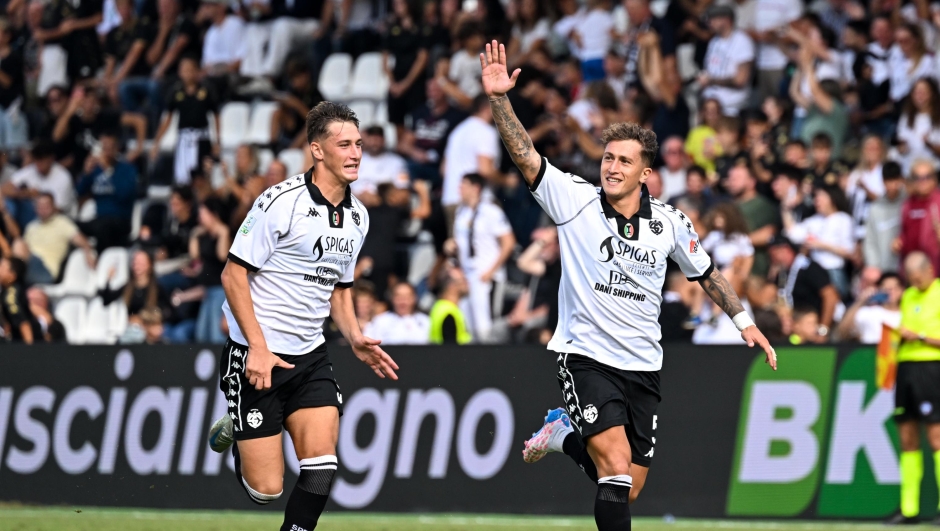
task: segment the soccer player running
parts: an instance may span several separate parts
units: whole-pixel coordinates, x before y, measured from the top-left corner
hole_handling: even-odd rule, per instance
[[[601,165],[601,185],[599,189],[577,176],[560,172],[534,150],[532,141],[514,114],[506,93],[514,86],[520,70],[507,73],[505,48],[494,40],[481,55],[483,89],[490,100],[495,124],[506,147],[538,202],[557,225],[563,274],[559,294],[559,323],[547,348],[558,353],[558,376],[566,407],[550,411],[542,428],[525,444],[524,459],[534,463],[550,451],[566,452],[598,485],[594,513],[599,531],[630,530],[630,505],[645,483],[655,444],[656,410],[660,398],[659,373],[663,362],[658,321],[667,257],[674,259],[687,277],[699,283],[722,310],[730,315],[748,346],[760,345],[766,352],[767,362],[776,370],[776,354],[743,308],[735,292],[702,249],[691,223],[683,213],[650,197],[645,185],[658,148],[654,133],[630,122],[613,124],[602,134],[606,146]]]
[[[229,413],[214,424],[209,433],[210,447],[220,453],[233,444],[236,478],[254,503],[263,505],[279,498],[283,490],[282,426],[289,431],[300,466],[300,475],[287,503],[282,531],[313,531],[328,499],[337,464],[335,449],[343,400],[324,343],[323,322],[330,315],[356,355],[380,376],[397,379],[395,362],[378,346],[380,342],[363,336],[355,316],[351,290],[356,261],[369,228],[369,216],[364,206],[350,194],[349,184],[357,179],[362,150],[358,119],[346,105],[323,101],[308,113],[306,123],[307,137],[314,162],[312,169],[267,189],[257,200],[234,238],[222,279],[227,301],[222,305],[230,333],[220,358],[220,388],[228,399]]]

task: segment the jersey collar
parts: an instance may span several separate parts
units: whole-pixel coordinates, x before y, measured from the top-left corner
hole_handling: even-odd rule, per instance
[[[652,215],[650,200],[650,195],[647,186],[641,183],[641,191],[640,206],[638,211],[631,219],[638,217],[646,219],[651,219]],[[602,188],[601,193],[601,202],[604,214],[608,219],[618,217],[625,218],[625,216],[614,209],[610,204],[605,193]]]
[[[331,204],[324,196],[312,179],[312,175],[313,169],[311,168],[304,176],[305,183],[311,198],[315,203],[333,208],[333,209],[338,208]],[[352,208],[352,204],[350,187],[347,184],[344,198],[339,205],[348,208]]]

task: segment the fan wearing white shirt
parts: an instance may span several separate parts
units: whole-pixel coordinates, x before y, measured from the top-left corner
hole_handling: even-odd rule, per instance
[[[492,112],[486,96],[482,94],[473,100],[474,114],[463,121],[452,131],[448,139],[444,153],[443,168],[443,185],[441,202],[448,217],[448,226],[453,227],[453,213],[461,199],[460,187],[463,176],[473,173],[479,174],[489,181],[493,181],[500,175],[499,168],[500,151],[499,138],[496,128],[492,125]]]
[[[790,212],[786,208],[782,210],[785,234],[794,243],[801,244],[810,249],[810,258],[828,271],[831,282],[844,298],[849,292],[849,281],[844,271],[845,260],[852,258],[855,251],[854,222],[848,212],[848,201],[839,187],[819,187],[814,192],[814,204],[817,214],[799,223],[795,223]]]
[[[603,60],[612,42],[612,31],[614,27],[614,20],[610,10],[610,0],[587,0],[588,11],[575,24],[571,37],[576,46],[573,52],[581,62],[583,82],[587,82],[604,79]]]
[[[915,82],[910,93],[910,97],[905,100],[897,127],[897,139],[900,146],[898,160],[908,166],[915,160],[923,157],[937,162],[940,154],[940,91],[935,80],[923,77]]]
[[[385,345],[420,345],[429,343],[430,322],[428,316],[416,311],[417,299],[416,292],[410,284],[403,282],[396,285],[392,291],[392,310],[381,313],[365,326],[363,334],[381,341]]]
[[[53,145],[46,141],[40,141],[30,150],[34,162],[16,171],[2,187],[2,197],[7,200],[8,211],[20,227],[24,227],[36,217],[33,205],[33,199],[42,193],[48,193],[54,198],[55,206],[59,211],[68,214],[75,202],[75,190],[71,175],[64,167],[55,161]]]
[[[882,167],[885,156],[885,151],[882,139],[875,135],[870,135],[863,140],[860,164],[850,173],[846,187],[846,192],[851,204],[851,211],[855,224],[854,238],[860,241],[864,239],[866,232],[865,225],[869,210],[869,204],[885,194],[885,187],[882,175]]]
[[[876,287],[870,287],[860,293],[854,304],[847,309],[837,329],[839,340],[844,340],[856,338],[863,344],[876,344],[881,341],[885,325],[891,329],[896,330],[900,327],[901,315],[899,307],[901,297],[904,291],[904,285],[897,273],[883,273],[879,280]]]
[[[804,4],[799,0],[755,0],[753,28],[748,30],[749,34],[759,45],[756,61],[757,75],[757,87],[762,99],[768,96],[777,95],[788,62],[788,58],[780,47],[785,41],[783,35],[790,24],[801,16]]]
[[[927,49],[921,28],[915,24],[903,23],[895,32],[896,43],[890,50],[887,58],[890,80],[890,98],[897,103],[902,101],[910,92],[915,81],[921,78],[927,77],[936,79],[937,75],[935,68],[934,56]]]
[[[742,31],[735,29],[734,22],[734,11],[730,6],[713,6],[708,12],[709,27],[716,34],[709,42],[704,61],[704,71],[697,77],[704,98],[713,98],[719,101],[725,114],[735,117],[748,101],[752,67],[755,57],[755,49],[753,41]]]
[[[405,160],[400,155],[387,150],[384,134],[384,129],[380,126],[371,126],[366,129],[363,136],[363,151],[359,168],[361,177],[349,185],[352,192],[368,209],[381,203],[378,193],[378,185],[389,183],[400,189],[407,189],[410,185],[410,177]]]

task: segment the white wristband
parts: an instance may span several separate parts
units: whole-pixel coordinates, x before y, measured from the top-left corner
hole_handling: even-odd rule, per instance
[[[738,331],[743,331],[745,328],[756,325],[752,319],[746,311],[743,311],[731,318]]]

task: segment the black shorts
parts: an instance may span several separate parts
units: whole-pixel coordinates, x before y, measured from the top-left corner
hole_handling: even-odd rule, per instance
[[[921,362],[902,362],[898,363],[895,394],[895,420],[900,422],[914,420],[930,423],[940,423],[940,361],[925,361]]]
[[[653,456],[657,421],[656,411],[660,400],[660,375],[658,371],[630,371],[613,368],[585,356],[574,354],[558,354],[559,371],[557,376],[571,421],[584,440],[613,426],[624,425],[631,448],[632,462],[641,466],[649,467]]]
[[[244,373],[248,347],[228,339],[223,349],[220,361],[220,389],[228,399],[228,411],[234,423],[234,439],[241,440],[260,438],[281,433],[284,421],[294,412],[303,408],[334,406],[342,413],[342,397],[340,389],[334,378],[331,363],[324,344],[309,353],[301,355],[284,355],[275,353],[280,358],[294,365],[293,369],[274,367],[272,371],[272,384],[269,389],[260,391],[250,384]]]

